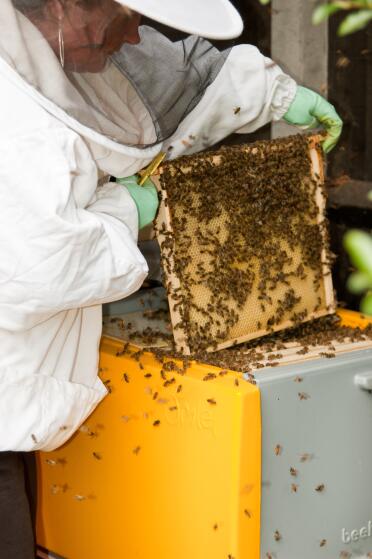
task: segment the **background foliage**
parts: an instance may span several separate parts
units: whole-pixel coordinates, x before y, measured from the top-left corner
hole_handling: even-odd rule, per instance
[[[338,33],[341,37],[352,33],[364,28],[372,19],[372,0],[330,0],[321,4],[316,8],[313,14],[313,23],[316,25],[321,23],[337,12],[344,11],[346,12],[345,17],[339,26]],[[271,0],[259,0],[261,4],[269,4]]]

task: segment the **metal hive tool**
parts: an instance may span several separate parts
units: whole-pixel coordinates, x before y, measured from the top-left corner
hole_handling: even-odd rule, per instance
[[[203,349],[214,351],[256,338],[332,312],[334,305],[324,213],[325,205],[323,163],[319,136],[299,136],[235,147],[186,157],[163,164],[153,179],[161,194],[161,203],[156,225],[169,301],[174,337],[177,349],[187,354]]]

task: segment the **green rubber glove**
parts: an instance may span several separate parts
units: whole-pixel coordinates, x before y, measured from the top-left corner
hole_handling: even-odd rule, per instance
[[[139,230],[151,223],[154,219],[156,215],[159,203],[157,190],[150,179],[146,180],[143,186],[138,186],[138,176],[136,175],[124,178],[117,178],[115,181],[125,186],[128,190],[137,207],[139,220]]]
[[[298,86],[297,92],[295,97],[287,112],[283,118],[288,123],[305,129],[314,128],[322,124],[326,130],[327,134],[322,146],[325,153],[329,152],[333,149],[340,137],[342,130],[343,123],[341,119],[338,115],[334,107],[324,98],[315,92],[302,86]]]

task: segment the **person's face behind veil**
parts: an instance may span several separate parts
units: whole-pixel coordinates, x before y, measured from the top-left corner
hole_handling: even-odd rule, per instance
[[[138,30],[141,16],[112,0],[66,0],[62,2],[58,0],[47,0],[42,10],[26,14],[39,29],[47,40],[57,56],[60,57],[61,40],[63,42],[64,64],[65,71],[98,73],[104,69],[109,56],[120,49],[124,43],[136,44],[140,40]]]

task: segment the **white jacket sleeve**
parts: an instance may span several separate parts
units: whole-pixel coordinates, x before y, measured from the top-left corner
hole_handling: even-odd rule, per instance
[[[136,207],[125,187],[108,184],[97,190],[97,173],[96,166],[83,140],[71,130],[61,126],[10,139],[0,147],[0,214],[1,218],[0,249],[2,257],[0,261],[0,328],[17,331],[30,328],[60,311],[103,303],[127,296],[139,288],[147,273],[147,265],[137,247],[138,219]]]
[[[171,158],[187,153],[194,153],[216,143],[233,132],[244,133],[252,132],[272,121],[281,119],[288,109],[296,94],[297,84],[292,78],[285,74],[275,62],[261,54],[257,48],[251,45],[240,45],[232,48],[225,62],[214,81],[207,89],[201,100],[182,122],[176,132],[166,143],[165,150],[170,148]]]

